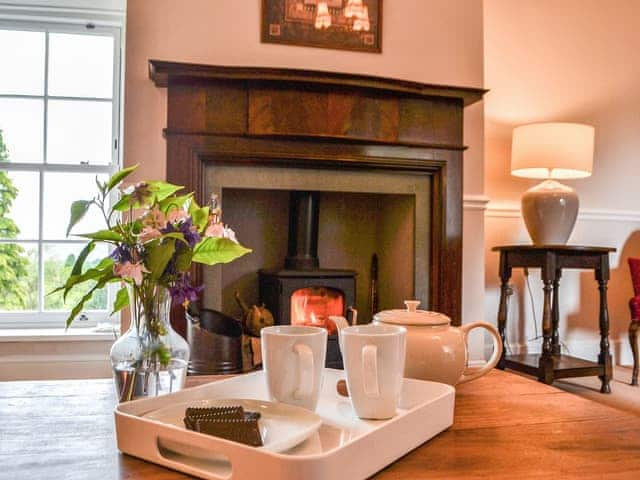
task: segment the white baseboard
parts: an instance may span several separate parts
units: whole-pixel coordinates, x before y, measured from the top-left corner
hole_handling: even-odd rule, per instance
[[[61,380],[76,379],[109,378],[113,375],[108,358],[103,358],[99,360],[54,360],[44,363],[36,358],[28,360],[4,363],[0,363],[0,381],[43,380]]]
[[[463,200],[463,208],[466,210],[476,210],[485,211],[490,200],[488,196],[482,195],[464,195]]]
[[[578,221],[602,221],[625,222],[640,222],[640,211],[636,210],[618,209],[586,209],[580,209],[578,216]],[[488,201],[485,208],[486,212],[485,215],[490,218],[521,218],[521,209],[519,203],[511,202],[500,203]],[[465,195],[465,207],[468,198]]]
[[[0,351],[0,381],[77,379],[82,378],[104,378],[112,376],[109,358],[109,351],[114,339],[96,341],[95,339],[75,341],[25,341],[3,342]]]

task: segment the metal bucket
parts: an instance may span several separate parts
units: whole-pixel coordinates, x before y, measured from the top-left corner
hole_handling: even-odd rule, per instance
[[[202,309],[198,311],[189,311],[185,313],[187,321],[187,340],[191,348],[191,357],[188,369],[188,375],[232,374],[242,372],[242,353],[241,349],[242,333],[242,327],[238,321],[218,311],[207,309]]]

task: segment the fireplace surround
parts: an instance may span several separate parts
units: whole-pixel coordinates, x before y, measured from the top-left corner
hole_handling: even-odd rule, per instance
[[[167,146],[167,180],[192,190],[199,201],[204,202],[209,194],[206,184],[206,170],[212,166],[234,166],[251,168],[308,169],[331,172],[383,172],[429,177],[429,263],[424,273],[428,278],[428,308],[450,315],[454,324],[459,324],[461,312],[462,240],[462,132],[464,107],[481,99],[485,91],[481,89],[432,85],[363,75],[274,68],[211,66],[149,60],[149,74],[157,87],[167,88],[167,126],[164,130]],[[179,331],[184,331],[184,315],[177,309],[171,320]],[[193,272],[196,283],[203,280],[202,268]]]

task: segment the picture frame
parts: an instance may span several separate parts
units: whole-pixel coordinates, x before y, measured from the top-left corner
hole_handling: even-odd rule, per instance
[[[376,53],[382,53],[382,0],[262,0],[261,25],[261,42],[271,43]]]

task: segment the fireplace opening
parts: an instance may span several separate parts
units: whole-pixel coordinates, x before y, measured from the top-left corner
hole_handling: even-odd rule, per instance
[[[315,316],[326,317],[335,313],[349,318],[349,306],[358,310],[358,324],[371,321],[373,310],[401,308],[406,298],[418,298],[428,309],[429,303],[431,185],[430,176],[401,172],[288,168],[215,164],[207,168],[207,192],[220,195],[224,221],[234,228],[239,239],[254,251],[234,263],[204,268],[204,282],[207,286],[203,305],[236,316],[240,315],[233,293],[239,291],[247,304],[266,304],[279,324],[292,323],[292,295],[301,290],[309,293],[324,290],[328,295],[341,294],[342,305],[325,308],[327,313],[314,312]],[[329,324],[329,347],[339,353],[336,336]],[[317,212],[317,224],[314,215],[291,215],[296,209],[300,212]],[[292,201],[293,192],[311,192],[313,195],[299,195]],[[374,255],[378,258],[377,269],[372,268]],[[318,299],[311,298],[307,300],[307,308]],[[371,293],[373,283],[377,286],[376,296]],[[292,245],[292,237],[298,240]]]
[[[291,296],[291,325],[315,326],[327,329],[329,335],[337,334],[334,323],[329,321],[329,316],[341,316],[345,314],[346,307],[344,294],[339,290],[333,288],[321,287],[307,287],[295,291]]]

